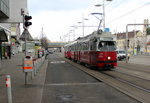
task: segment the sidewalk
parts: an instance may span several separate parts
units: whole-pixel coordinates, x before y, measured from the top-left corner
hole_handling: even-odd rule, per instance
[[[47,60],[45,60],[45,61],[42,66],[41,65],[40,71],[37,75],[32,81],[31,78],[31,73],[28,73],[28,85],[26,86],[24,85],[25,81],[24,74],[22,70],[22,60],[24,56],[24,54],[22,53],[18,53],[20,54],[17,54],[10,59],[2,60],[2,69],[0,71],[0,103],[7,103],[7,92],[5,84],[5,75],[10,75],[11,77],[12,93],[13,103],[40,103],[42,95],[43,87],[45,80],[46,71],[47,67]]]
[[[135,64],[146,65],[150,65],[150,56],[140,55],[136,55],[138,56],[131,56],[128,62],[128,63]],[[126,60],[122,61],[118,61],[118,63],[125,62],[126,64]]]
[[[129,63],[137,64],[150,65],[150,56],[140,55],[136,55],[138,56],[131,56],[129,60]]]

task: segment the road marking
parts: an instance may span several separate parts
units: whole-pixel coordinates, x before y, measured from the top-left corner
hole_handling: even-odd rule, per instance
[[[65,61],[52,61],[49,63],[56,64],[61,63],[65,63]]]
[[[85,85],[98,85],[103,83],[98,83],[100,82],[96,83],[56,83],[50,84],[46,84],[46,86],[72,86]]]

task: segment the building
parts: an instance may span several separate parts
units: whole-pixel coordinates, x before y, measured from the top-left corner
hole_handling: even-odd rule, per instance
[[[145,19],[144,22],[145,25],[143,27],[143,31],[138,30],[136,31],[133,30],[133,31],[128,32],[128,44],[127,42],[128,46],[128,52],[129,52],[134,55],[141,54],[143,54],[150,55],[150,35],[148,35],[146,31],[149,26],[149,20],[147,19]],[[124,33],[118,33],[114,34],[117,35],[117,48],[120,49],[126,50],[126,32],[122,32]]]
[[[9,9],[10,5],[9,7],[10,0],[0,0],[0,18],[2,19],[6,19],[7,18],[8,19],[10,15],[10,7]]]
[[[128,32],[128,50],[131,54],[135,54],[136,55],[139,51],[140,53],[140,48],[144,47],[143,46],[143,41],[144,43],[143,38],[143,33],[141,31],[137,30],[138,31],[132,31]],[[117,48],[119,49],[126,50],[126,32],[122,32],[124,33],[118,33],[116,34],[117,38]]]
[[[26,10],[27,8],[27,0],[0,0],[0,23],[22,23],[22,18],[21,11],[22,9]]]
[[[22,23],[23,19],[22,14],[21,16],[21,11],[22,9],[26,9],[27,7],[27,0],[0,0],[0,58],[2,59],[7,57],[9,53],[9,52],[13,52],[15,53],[19,52],[19,44],[20,28],[20,23]],[[5,41],[4,39],[5,36]]]
[[[128,32],[128,52],[129,52],[134,55],[141,54],[145,54],[150,53],[150,35],[144,35],[144,33],[139,30],[135,31],[132,31]],[[117,48],[119,49],[126,50],[126,32],[122,32],[124,33],[119,33],[115,34],[117,35]]]

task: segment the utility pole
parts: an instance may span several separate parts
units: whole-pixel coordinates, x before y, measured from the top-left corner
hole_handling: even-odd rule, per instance
[[[103,0],[103,32],[105,29],[105,0]]]
[[[44,45],[43,40],[44,42],[43,37],[43,28],[42,26],[41,37],[42,35],[41,40],[42,48]]]
[[[105,31],[105,1],[113,1],[111,0],[103,0],[103,1],[102,5],[100,4],[94,5],[98,7],[100,6],[103,6],[103,19],[102,17],[103,23],[103,31]],[[101,22],[101,21],[100,20],[100,22]]]
[[[84,14],[82,14],[82,28],[83,38],[84,36]]]

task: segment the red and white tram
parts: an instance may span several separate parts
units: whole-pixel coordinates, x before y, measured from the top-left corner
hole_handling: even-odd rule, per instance
[[[106,69],[105,68],[109,69],[114,68],[117,66],[117,55],[115,49],[116,51],[116,39],[115,35],[113,35],[109,32],[98,32],[96,31],[91,34],[87,36],[79,38],[71,43],[68,44],[64,46],[64,49],[65,57],[81,63],[88,64],[88,65],[97,67]]]

